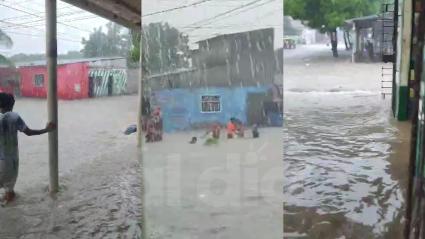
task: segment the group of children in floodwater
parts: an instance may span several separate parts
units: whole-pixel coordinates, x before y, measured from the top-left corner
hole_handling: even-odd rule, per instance
[[[152,110],[149,100],[145,98],[143,104],[144,105],[142,123],[145,134],[145,141],[148,143],[162,141],[163,135],[163,122],[161,110],[158,106]],[[237,138],[243,138],[245,133],[244,125],[242,121],[232,116],[226,126],[227,139]],[[222,127],[219,123],[213,123],[207,131],[204,136],[209,136],[204,144],[214,144],[218,143]],[[252,138],[259,138],[258,124],[254,124],[252,128]],[[193,144],[197,143],[197,137],[192,137],[190,143]],[[135,132],[136,128],[133,128],[131,132]]]
[[[232,117],[229,121],[226,126],[226,135],[228,139],[239,138],[243,138],[245,135],[245,130],[242,121],[236,118]],[[222,128],[219,123],[214,123],[211,127],[204,135],[209,137],[205,140],[205,145],[217,144],[220,137],[221,129]],[[254,124],[252,128],[252,137],[254,138],[258,138],[259,136],[258,125]],[[191,144],[195,144],[197,142],[197,138],[195,137],[194,136],[190,142]]]

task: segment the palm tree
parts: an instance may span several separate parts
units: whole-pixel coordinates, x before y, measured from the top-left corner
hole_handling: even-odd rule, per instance
[[[3,31],[0,28],[0,47],[3,47],[10,48],[13,46],[13,42],[11,38]],[[11,66],[13,66],[13,63],[8,59],[4,56],[0,54],[0,64],[5,64]]]

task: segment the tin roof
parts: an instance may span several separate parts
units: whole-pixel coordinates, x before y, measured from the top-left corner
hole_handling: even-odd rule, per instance
[[[350,19],[346,20],[345,23],[346,27],[352,27],[354,23],[358,28],[367,28],[372,27],[374,23],[380,19],[380,16],[376,15],[369,15],[371,16],[367,16]]]
[[[59,59],[57,63],[59,65],[71,64],[75,63],[88,62],[93,62],[105,60],[111,60],[126,59],[123,57],[98,57],[94,58],[89,58],[69,59]],[[46,60],[40,60],[36,61],[26,62],[20,62],[14,64],[18,67],[38,66],[45,66],[46,64]]]
[[[248,31],[240,32],[230,33],[226,34],[216,35],[216,36],[201,40],[195,42],[198,43],[206,41],[212,41],[221,38],[228,38],[237,36],[250,33],[265,31],[274,31],[274,28],[264,28],[260,29],[257,29]]]
[[[196,71],[198,69],[194,68],[181,68],[173,71],[161,73],[149,75],[147,78],[150,79],[158,77],[162,77],[167,76],[179,74],[190,72]]]

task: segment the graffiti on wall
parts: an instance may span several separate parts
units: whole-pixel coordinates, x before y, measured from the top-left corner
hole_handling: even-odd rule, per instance
[[[102,96],[121,95],[127,93],[127,77],[125,69],[90,69],[89,74],[89,96],[94,97]]]

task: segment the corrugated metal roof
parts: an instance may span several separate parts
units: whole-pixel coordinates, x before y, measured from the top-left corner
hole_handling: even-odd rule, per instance
[[[198,69],[194,68],[179,68],[181,69],[177,69],[174,71],[167,72],[161,73],[150,75],[146,78],[150,79],[158,77],[160,77],[179,74],[190,72],[192,72]]]
[[[224,38],[231,37],[239,35],[243,35],[244,34],[257,32],[269,30],[270,32],[270,30],[274,31],[274,28],[264,28],[260,29],[257,29],[248,31],[232,33],[224,34],[219,35],[205,39],[197,41],[195,42],[198,43],[206,41],[211,41],[220,38]]]
[[[345,27],[348,28],[352,28],[353,24],[356,24],[356,27],[361,28],[367,28],[372,27],[374,22],[378,21],[380,18],[380,16],[376,15],[371,15],[369,16],[359,17],[357,18],[349,19],[345,21]]]
[[[66,59],[58,60],[58,65],[62,65],[75,63],[88,62],[93,62],[105,60],[111,60],[126,59],[123,57],[98,57],[94,58],[90,58],[70,59]],[[38,60],[40,61],[22,62],[16,63],[14,64],[18,67],[39,66],[45,66],[46,64],[46,60]]]

